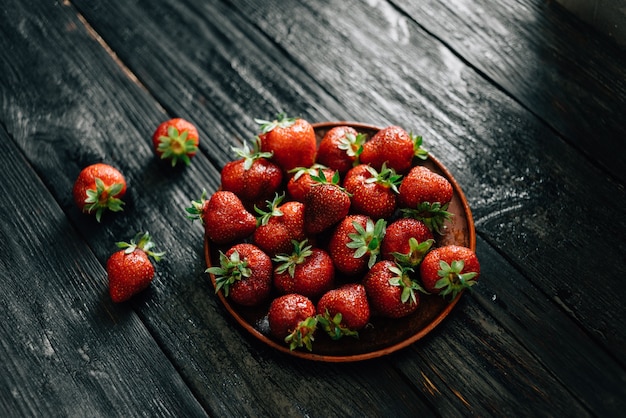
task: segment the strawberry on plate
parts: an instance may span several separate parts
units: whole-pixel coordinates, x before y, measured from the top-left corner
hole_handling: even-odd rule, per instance
[[[215,292],[223,291],[224,296],[243,306],[256,306],[267,299],[271,291],[273,268],[270,257],[257,247],[251,244],[241,243],[233,246],[226,253],[220,252],[220,265],[208,268],[206,272],[215,275]]]
[[[412,267],[417,267],[421,262],[426,253],[430,250],[434,243],[434,237],[431,231],[423,221],[412,218],[401,218],[388,225],[381,246],[382,258],[389,260],[397,260],[400,264]]]
[[[384,260],[375,264],[368,272],[363,280],[363,284],[365,287],[371,307],[376,314],[383,317],[392,318],[399,318],[404,317],[416,311],[419,305],[420,300],[418,291],[423,291],[418,282],[411,279],[410,273],[413,269],[403,267],[392,261]]]
[[[120,250],[112,254],[107,261],[106,267],[109,283],[109,293],[112,300],[117,303],[126,301],[136,294],[144,290],[149,286],[153,279],[155,271],[154,266],[148,257],[152,257],[155,261],[161,260],[165,253],[152,251],[154,244],[148,232],[140,232],[129,243],[123,242],[115,243]]]
[[[101,163],[97,163],[86,167],[80,172],[73,186],[72,194],[75,203],[81,211],[85,213],[94,214],[97,221],[100,222],[102,214],[107,210],[115,212],[124,210],[122,208],[124,203],[121,199],[126,193],[127,185],[124,177],[119,170],[107,164]]]
[[[283,113],[279,113],[275,119],[271,121],[256,119],[254,120],[260,125],[261,131],[259,135],[261,143],[261,150],[264,152],[273,152],[272,160],[286,172],[298,167],[309,167],[314,164],[316,155],[317,145],[314,129],[310,123],[301,118],[289,118]]]
[[[389,126],[380,130],[368,141],[363,144],[363,148],[359,158],[361,163],[370,165],[379,170],[385,162],[388,167],[392,168],[398,173],[403,174],[409,171],[412,165],[414,155],[422,159],[426,159],[427,153],[421,148],[422,138],[418,136],[414,136],[408,133],[402,128],[398,126]]]
[[[339,222],[348,215],[351,203],[349,194],[338,184],[340,177],[337,171],[331,180],[327,180],[323,172],[319,170],[318,175],[310,177],[315,181],[305,199],[305,232],[310,235],[315,235],[325,231]]]
[[[307,195],[310,190],[312,185],[316,182],[311,176],[318,176],[321,169],[326,179],[332,179],[334,176],[336,171],[319,164],[315,164],[309,168],[299,167],[289,171],[292,175],[287,184],[287,191],[291,199],[301,202],[305,201]]]
[[[345,217],[338,225],[333,232],[328,245],[328,249],[337,270],[346,275],[353,276],[364,273],[367,268],[371,268],[378,259],[381,244],[385,233],[386,221],[381,219],[374,223],[372,219],[364,215],[358,214],[353,214]]]
[[[478,259],[474,251],[467,247],[455,245],[446,245],[446,246],[435,248],[428,253],[424,258],[420,266],[420,275],[423,286],[429,293],[438,294],[443,296],[450,295],[453,299],[463,290],[476,284],[480,273],[480,267]]]
[[[370,315],[370,309],[365,288],[361,283],[350,283],[328,291],[319,300],[317,304],[318,324],[334,341],[344,336],[353,336],[358,337],[358,330],[362,329],[369,323]]]
[[[336,126],[326,132],[319,145],[317,153],[317,162],[330,168],[339,171],[342,176],[349,171],[358,161],[358,157],[362,150],[362,146],[366,139],[366,134],[358,133],[353,127],[347,126]]]
[[[269,325],[270,334],[276,338],[288,344],[291,350],[302,347],[306,347],[310,351],[312,351],[312,344],[317,326],[316,310],[315,306],[311,300],[303,295],[293,293],[276,297],[270,305],[267,317]]]
[[[172,167],[176,166],[180,160],[186,165],[190,165],[190,160],[197,152],[199,141],[199,137],[197,129],[191,122],[181,118],[174,118],[163,122],[157,127],[152,136],[153,147],[157,156],[164,160],[169,161]]]
[[[305,239],[304,224],[304,204],[296,201],[289,201],[282,204],[285,194],[275,195],[275,199],[267,204],[268,210],[266,211],[256,208],[258,214],[257,221],[257,227],[253,235],[253,242],[271,257],[281,253],[290,252],[293,248],[292,240],[301,241]]]
[[[369,165],[363,164],[358,165],[350,170],[346,175],[344,179],[343,185],[346,190],[351,196],[351,210],[356,213],[364,214],[374,219],[378,219],[382,218],[387,219],[391,217],[396,211],[396,203],[398,191],[397,186],[400,184],[401,176],[396,174],[393,169],[387,168],[386,163],[384,163],[379,171]]]

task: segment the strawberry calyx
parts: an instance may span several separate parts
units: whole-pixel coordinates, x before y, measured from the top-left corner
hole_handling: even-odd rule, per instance
[[[368,268],[371,268],[376,262],[379,256],[381,244],[386,231],[386,221],[382,219],[377,220],[375,224],[372,219],[368,217],[365,228],[358,222],[354,221],[352,224],[356,232],[347,235],[352,240],[346,244],[347,247],[355,250],[353,256],[355,258],[360,258],[369,254],[368,264]]]
[[[440,278],[435,284],[435,288],[440,289],[440,295],[445,296],[450,294],[453,300],[462,290],[470,288],[478,282],[475,279],[478,273],[474,272],[470,272],[462,273],[464,266],[464,260],[455,260],[448,264],[445,260],[440,260],[440,270],[438,270],[438,275]]]
[[[280,274],[287,272],[293,278],[295,274],[295,270],[297,266],[304,263],[308,257],[309,257],[313,254],[311,245],[309,245],[308,240],[306,239],[301,242],[294,240],[291,241],[294,247],[294,250],[292,254],[278,254],[272,259],[278,264],[275,271]]]
[[[452,218],[453,214],[447,210],[449,205],[448,203],[443,205],[439,202],[429,203],[431,202],[421,202],[415,209],[409,208],[405,208],[401,210],[402,213],[405,218],[414,218],[423,221],[430,230],[435,233],[441,234],[444,226],[444,223]]]
[[[193,155],[198,149],[195,139],[188,136],[189,132],[186,128],[181,132],[174,126],[168,126],[166,135],[159,136],[157,149],[161,155],[161,159],[165,160],[169,159],[171,162],[171,166],[174,167],[180,161],[184,162],[186,165],[190,165],[190,155]]]
[[[224,252],[220,251],[220,266],[215,266],[207,268],[204,272],[215,275],[215,293],[218,293],[223,288],[224,296],[228,298],[230,286],[239,281],[251,276],[252,272],[248,265],[247,260],[241,258],[239,252],[235,250],[231,254],[229,258]]]
[[[264,158],[268,159],[273,156],[273,152],[262,152],[260,149],[260,140],[258,136],[252,141],[253,145],[251,149],[246,142],[244,143],[241,148],[235,147],[230,148],[236,155],[244,160],[244,170],[249,170],[252,166],[255,161]]]
[[[285,128],[289,127],[294,124],[297,118],[288,118],[284,112],[279,112],[275,119],[270,121],[261,119],[255,119],[255,122],[260,125],[261,132],[264,134],[269,132],[273,130],[278,127]]]
[[[349,336],[357,338],[359,337],[358,331],[353,330],[343,325],[342,323],[343,315],[339,312],[332,316],[331,315],[327,308],[323,314],[318,314],[317,319],[319,326],[329,335],[331,339],[336,340],[340,339],[344,336]]]
[[[125,184],[119,183],[114,183],[108,186],[100,178],[96,177],[94,180],[96,187],[95,189],[87,189],[86,194],[84,210],[90,213],[95,211],[95,216],[97,221],[100,222],[103,212],[108,209],[114,212],[121,211],[123,210],[122,206],[124,202],[115,196],[123,190]]]
[[[294,182],[301,177],[306,174],[309,174],[309,176],[315,176],[321,170],[328,169],[328,167],[318,163],[316,163],[310,167],[297,167],[292,169],[287,172],[293,175]]]
[[[147,232],[138,232],[131,240],[129,243],[125,242],[117,242],[116,244],[118,248],[123,249],[126,254],[130,254],[136,250],[144,251],[148,256],[152,257],[156,261],[160,261],[166,253],[164,252],[156,252],[152,250],[155,245],[149,233]]]
[[[423,287],[415,280],[411,279],[410,274],[414,272],[413,268],[402,266],[394,262],[394,265],[389,267],[390,272],[395,275],[388,280],[390,286],[396,286],[401,288],[401,302],[406,303],[417,304],[418,302],[415,292],[419,291],[423,293],[427,293]]]
[[[382,166],[380,171],[378,171],[373,167],[367,164],[366,168],[369,173],[371,177],[368,178],[364,181],[367,183],[375,183],[388,188],[392,189],[395,193],[399,193],[398,187],[401,182],[402,175],[397,174],[393,168],[388,168],[385,161]]]
[[[427,252],[431,249],[434,244],[434,239],[429,239],[420,243],[413,236],[409,240],[409,251],[405,254],[397,252],[390,253],[395,259],[397,263],[403,266],[414,268],[420,265],[423,259]]]
[[[422,136],[415,135],[412,133],[409,134],[413,142],[414,150],[414,156],[422,160],[426,160],[427,159],[429,154],[428,151],[422,148],[423,139]]]
[[[345,188],[340,185],[340,175],[338,171],[335,171],[331,179],[327,179],[325,174],[322,170],[318,168],[317,173],[310,176],[313,182],[312,186],[322,185],[326,184],[334,186],[351,197],[351,194],[346,191]]]
[[[308,351],[312,351],[312,344],[314,340],[314,334],[317,328],[318,320],[317,316],[312,316],[300,321],[293,331],[285,337],[284,341],[289,345],[290,350],[294,350],[302,347],[306,347]]]
[[[193,221],[195,220],[199,220],[204,224],[203,215],[203,210],[205,205],[207,201],[207,193],[204,189],[199,200],[194,200],[190,202],[192,206],[184,209],[187,213],[187,218]]]
[[[254,210],[260,215],[257,219],[257,226],[265,226],[273,216],[274,217],[283,216],[284,214],[279,207],[285,197],[285,193],[280,194],[276,193],[274,199],[271,201],[267,200],[267,206],[270,210],[265,211],[255,205]]]
[[[338,148],[346,153],[348,156],[356,158],[360,155],[363,149],[363,145],[367,139],[367,135],[360,133],[356,135],[348,131],[339,141]]]

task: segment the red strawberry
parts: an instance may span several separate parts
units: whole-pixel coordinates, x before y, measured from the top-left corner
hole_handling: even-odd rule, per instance
[[[316,181],[310,177],[318,175],[321,169],[326,179],[332,179],[334,176],[336,171],[315,163],[311,168],[296,168],[290,172],[294,174],[287,183],[287,190],[292,199],[297,201],[304,202],[306,197],[311,187]]]
[[[276,195],[275,199],[268,205],[268,211],[263,211],[257,208],[257,212],[261,215],[257,219],[257,227],[253,235],[253,242],[271,257],[275,256],[279,253],[290,252],[293,247],[292,240],[301,241],[305,239],[304,224],[304,203],[293,201],[282,203],[285,194],[281,195]]]
[[[377,260],[380,250],[381,243],[385,234],[385,230],[386,222],[382,219],[374,223],[372,219],[364,215],[357,214],[346,216],[334,230],[329,241],[328,250],[337,270],[344,274],[351,276],[362,274],[369,267],[371,268]]]
[[[390,318],[398,318],[406,316],[416,311],[419,304],[419,294],[415,291],[422,290],[418,283],[410,278],[409,274],[412,270],[409,268],[404,268],[392,261],[384,260],[375,264],[368,272],[363,280],[370,304],[370,306],[377,315]]]
[[[358,330],[362,329],[369,323],[370,315],[370,309],[365,288],[362,284],[354,283],[350,283],[329,291],[322,296],[317,304],[318,324],[335,340],[340,338],[345,335],[354,336],[358,336]]]
[[[347,192],[351,194],[351,210],[356,213],[364,214],[374,219],[389,218],[393,215],[396,209],[396,198],[398,191],[397,186],[400,182],[401,176],[396,174],[394,170],[386,167],[386,163],[383,164],[380,172],[368,165],[362,164],[351,169],[345,176],[343,185]]]
[[[273,152],[273,161],[278,165],[286,172],[297,167],[309,167],[314,165],[317,145],[314,129],[311,124],[305,120],[300,118],[287,118],[284,113],[279,113],[274,121],[268,121],[256,119],[255,121],[261,125],[261,133],[259,137],[261,141],[261,150],[265,152]]]
[[[165,253],[161,252],[157,253],[152,251],[154,245],[150,237],[149,233],[139,233],[132,239],[130,243],[123,242],[119,242],[115,245],[122,249],[112,254],[108,259],[106,267],[109,283],[109,291],[111,299],[116,303],[125,301],[129,299],[134,295],[146,289],[152,281],[155,273],[154,267],[149,258],[152,257],[155,261],[159,261]]]
[[[450,182],[444,177],[423,166],[414,166],[404,178],[399,188],[398,204],[403,210],[404,216],[423,220],[430,229],[435,232],[440,233],[445,221],[449,219],[452,215],[447,211],[448,205],[452,198],[453,194],[453,188]]]
[[[314,339],[314,335],[317,325],[316,311],[315,306],[310,299],[298,294],[290,294],[277,297],[272,301],[268,313],[268,321],[271,335],[280,340],[282,340],[289,344],[291,350],[305,346],[310,352],[312,349],[312,343]]]
[[[234,193],[227,191],[217,191],[207,200],[205,199],[206,193],[203,192],[202,197],[196,201],[192,201],[192,207],[186,208],[189,219],[200,219],[204,226],[206,236],[212,241],[217,244],[225,244],[244,239],[253,234],[256,228],[256,217],[246,210],[241,201]]]
[[[236,303],[245,306],[255,306],[266,300],[271,291],[273,267],[270,257],[257,247],[251,244],[241,243],[230,248],[225,254],[220,251],[220,266],[209,267],[206,272],[215,275],[216,293],[222,290],[224,295]]]
[[[388,225],[386,229],[386,233],[381,246],[381,252],[384,259],[397,261],[401,264],[411,267],[415,267],[420,264],[424,256],[430,249],[434,243],[434,238],[432,233],[425,223],[419,220],[411,218],[401,218]]]
[[[453,300],[461,291],[474,285],[479,277],[480,271],[480,267],[478,259],[474,251],[466,247],[454,245],[449,245],[433,249],[425,256],[420,266],[420,274],[423,285],[427,292],[444,295],[451,295]]]
[[[308,241],[305,240],[301,242],[293,241],[293,252],[290,254],[279,254],[273,260],[277,265],[274,271],[274,286],[280,294],[297,293],[303,295],[311,299],[317,299],[324,293],[333,287],[335,271],[332,260],[326,251],[308,245]]]
[[[305,231],[307,234],[314,235],[318,234],[333,226],[343,219],[349,213],[350,205],[350,198],[343,188],[338,185],[340,175],[336,172],[331,181],[327,181],[321,169],[318,176],[311,176],[316,182],[311,188],[305,199]]]
[[[100,222],[102,214],[106,209],[114,212],[123,210],[121,206],[125,203],[120,199],[125,195],[127,186],[124,176],[116,169],[109,165],[102,163],[97,163],[86,167],[80,172],[73,186],[72,192],[75,203],[82,212],[89,213],[94,213],[97,221]]]
[[[368,164],[379,170],[386,161],[388,167],[392,168],[398,173],[407,173],[412,165],[414,155],[424,159],[427,154],[420,148],[422,140],[421,137],[412,136],[399,126],[390,126],[380,130],[368,141],[363,144],[363,149],[359,157],[361,163]]]
[[[330,168],[339,171],[342,176],[349,171],[355,164],[362,149],[362,146],[366,139],[366,135],[357,132],[354,128],[347,126],[337,126],[327,131],[319,145],[317,153],[317,162]]]
[[[181,118],[174,118],[161,123],[157,128],[153,134],[152,139],[155,152],[161,159],[170,161],[173,168],[180,161],[184,162],[186,165],[190,165],[190,160],[197,152],[199,141],[199,137],[197,129],[193,124]]]

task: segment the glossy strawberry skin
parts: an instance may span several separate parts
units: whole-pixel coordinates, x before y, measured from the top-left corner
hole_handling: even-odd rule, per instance
[[[380,130],[368,141],[364,143],[362,152],[359,157],[361,163],[365,164],[369,164],[379,171],[385,161],[388,167],[392,168],[398,173],[403,174],[409,171],[414,157],[414,142],[410,135],[403,129],[397,126],[389,126]]]
[[[256,228],[256,218],[246,210],[242,202],[234,193],[227,191],[217,191],[211,197],[203,206],[201,217],[203,221],[207,237],[213,242],[217,244],[224,244],[242,240],[252,235]]]
[[[450,265],[455,261],[463,261],[464,266],[460,273],[465,273],[474,272],[478,274],[472,280],[477,280],[480,273],[480,263],[474,251],[467,247],[455,245],[449,245],[441,247],[435,248],[428,253],[424,258],[420,266],[420,277],[424,288],[428,293],[438,294],[442,291],[435,285],[441,278],[438,273],[441,267],[440,262],[443,261]]]
[[[229,291],[229,298],[237,304],[245,306],[256,306],[268,298],[271,290],[273,273],[273,267],[270,257],[257,247],[251,244],[241,243],[230,248],[225,254],[229,258],[235,251],[239,253],[240,258],[246,262],[246,266],[250,269],[250,276],[237,281],[230,286]]]
[[[261,142],[261,150],[264,152],[273,152],[272,160],[286,172],[297,167],[309,167],[313,165],[315,161],[317,146],[314,129],[310,123],[303,119],[297,118],[292,125],[285,127],[278,126],[268,132],[259,135]]]
[[[134,295],[146,289],[152,281],[155,273],[154,267],[144,251],[137,249],[127,254],[125,250],[120,250],[112,254],[109,258],[107,262],[106,268],[109,280],[109,291],[111,299],[116,303],[123,302],[129,299]]]
[[[330,228],[339,222],[348,215],[350,208],[350,197],[338,186],[331,184],[319,184],[313,186],[306,196],[305,203],[305,232],[310,235],[316,235]]]
[[[383,258],[389,260],[394,260],[392,253],[408,254],[410,247],[409,242],[410,238],[415,238],[419,244],[435,238],[432,233],[425,223],[420,220],[409,218],[402,218],[393,222],[387,226],[385,237],[382,242],[381,251]]]
[[[259,158],[254,160],[248,169],[245,168],[246,161],[243,159],[232,161],[226,164],[221,171],[221,180],[222,190],[233,192],[239,197],[246,208],[251,211],[255,205],[262,208],[266,205],[266,201],[271,199],[282,184],[283,178],[283,172],[277,165],[268,160],[263,158]]]
[[[370,181],[373,177],[367,165],[360,164],[350,170],[345,176],[343,185],[346,191],[351,194],[351,212],[364,214],[374,219],[388,219],[393,215],[396,209],[396,194],[389,185],[384,185],[378,182]]]
[[[453,188],[450,182],[444,177],[423,166],[414,166],[404,178],[399,188],[398,204],[402,207],[407,208],[415,208],[421,203],[426,202],[433,203],[438,202],[443,205],[451,201],[453,194]]]
[[[315,316],[316,312],[315,306],[310,299],[302,295],[293,294],[283,295],[276,298],[271,302],[268,314],[268,319],[271,335],[280,340],[282,340],[290,334],[298,325],[302,321],[308,318]]]
[[[259,225],[254,232],[253,237],[253,242],[257,245],[271,257],[275,256],[276,254],[290,252],[293,247],[292,240],[301,241],[305,239],[304,224],[304,204],[296,201],[290,201],[278,206],[282,216],[271,216],[265,225]]]
[[[419,294],[415,292],[416,303],[410,301],[402,302],[402,287],[390,285],[390,281],[394,276],[390,268],[394,267],[395,263],[388,260],[383,260],[375,264],[368,272],[363,280],[363,284],[366,290],[372,311],[377,315],[389,318],[400,318],[408,315],[416,311],[419,305]]]
[[[367,267],[369,254],[366,254],[359,258],[355,258],[355,249],[347,246],[352,240],[349,235],[357,232],[353,224],[355,221],[365,229],[368,217],[360,214],[353,214],[345,217],[336,227],[331,236],[328,246],[328,250],[338,271],[348,276],[355,276],[364,273]]]
[[[317,311],[318,315],[325,315],[327,310],[330,317],[334,317],[337,313],[341,313],[342,317],[341,325],[353,330],[359,330],[365,327],[369,323],[370,317],[370,309],[365,288],[362,284],[356,283],[349,283],[325,293],[319,300],[317,304]]]
[[[121,204],[120,199],[125,195],[127,188],[126,180],[119,170],[107,164],[101,163],[97,163],[86,167],[80,172],[73,186],[72,193],[74,201],[78,208],[85,213],[94,213],[99,222],[102,213],[107,210],[117,211],[121,210]],[[98,187],[96,179],[102,180],[104,190]],[[96,195],[95,201],[90,203],[89,194]],[[111,194],[111,190],[116,192]]]
[[[306,196],[315,182],[311,177],[311,173],[317,175],[319,169],[312,168],[306,170],[301,173],[298,173],[290,178],[287,184],[287,191],[292,199],[301,202],[305,202]],[[326,178],[331,179],[334,175],[336,171],[328,168],[321,168],[322,171]]]
[[[346,135],[351,136],[356,140],[359,134],[354,128],[347,126],[337,126],[327,131],[319,145],[316,158],[318,163],[330,168],[338,171],[342,176],[346,173],[355,165],[362,143],[358,142],[351,143]],[[347,149],[342,149],[342,147],[350,147]]]
[[[153,147],[157,156],[162,159],[170,160],[174,167],[180,159],[186,164],[189,164],[190,158],[194,157],[197,151],[199,143],[199,136],[197,128],[190,122],[181,118],[174,118],[163,122],[157,127],[152,136]]]
[[[335,272],[333,262],[328,253],[322,249],[316,248],[312,248],[311,253],[302,264],[297,264],[293,277],[287,271],[280,273],[275,270],[273,283],[277,291],[281,294],[297,293],[307,297],[312,300],[316,300],[323,294],[332,288],[334,283]]]

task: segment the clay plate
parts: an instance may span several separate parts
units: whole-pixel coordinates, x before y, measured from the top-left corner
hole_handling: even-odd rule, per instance
[[[354,362],[384,356],[401,349],[419,340],[435,328],[451,311],[457,303],[462,293],[450,302],[438,296],[420,294],[420,306],[415,313],[404,318],[394,320],[372,317],[370,326],[360,331],[358,339],[345,337],[335,342],[322,333],[317,332],[312,353],[304,349],[291,351],[284,343],[271,337],[267,331],[266,315],[270,303],[254,308],[242,307],[229,302],[220,291],[217,295],[227,310],[244,329],[258,339],[277,350],[289,355],[310,360],[329,362]],[[437,245],[453,244],[462,245],[476,250],[476,239],[472,215],[466,199],[461,189],[449,171],[434,156],[430,155],[427,161],[416,160],[415,164],[423,165],[447,178],[454,188],[454,194],[448,210],[454,214],[452,220],[446,223],[446,233],[442,236],[436,237]],[[313,124],[319,142],[326,132],[332,128],[341,125],[354,127],[358,132],[367,134],[369,138],[381,128],[372,125],[350,122],[325,122]],[[229,248],[213,248],[206,239],[204,245],[206,264],[210,267],[213,260],[219,260],[219,250],[225,251]],[[211,279],[215,287],[215,277],[211,274]]]

